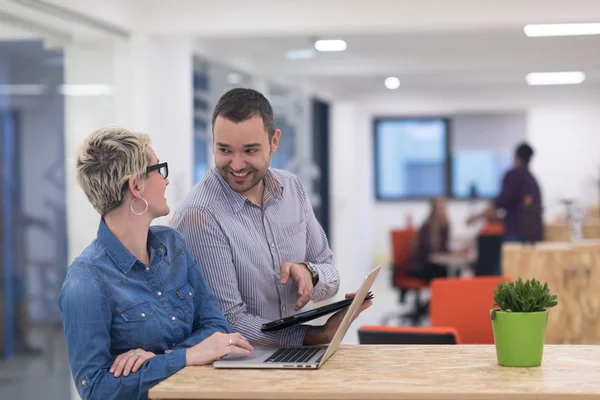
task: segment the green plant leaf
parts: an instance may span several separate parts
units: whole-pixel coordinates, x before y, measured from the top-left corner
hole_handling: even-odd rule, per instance
[[[530,280],[524,280],[520,277],[514,282],[510,282],[506,281],[498,283],[498,287],[493,289],[494,307],[499,307],[502,311],[511,312],[538,312],[557,305],[557,295],[551,295],[547,282],[543,284],[534,277]]]

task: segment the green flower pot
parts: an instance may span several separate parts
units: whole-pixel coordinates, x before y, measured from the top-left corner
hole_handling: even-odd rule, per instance
[[[492,325],[498,364],[503,366],[512,367],[533,367],[541,365],[542,360],[548,314],[547,310],[540,312],[506,312],[494,308],[491,312]]]

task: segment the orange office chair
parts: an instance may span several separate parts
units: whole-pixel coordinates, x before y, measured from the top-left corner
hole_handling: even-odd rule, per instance
[[[507,276],[483,276],[463,279],[449,278],[437,278],[432,280],[430,286],[431,297],[430,302],[431,327],[451,327],[456,329],[463,344],[494,344],[490,315],[490,311],[494,305],[493,290],[498,287],[498,283],[512,280]]]
[[[374,345],[401,344],[460,344],[461,342],[457,330],[450,327],[400,327],[380,325],[364,325],[359,328],[358,332],[359,344]]]
[[[393,229],[390,234],[392,247],[393,263],[392,286],[399,289],[400,303],[405,304],[406,294],[412,291],[416,294],[416,301],[414,309],[406,313],[395,313],[386,315],[383,319],[382,324],[386,325],[391,318],[395,317],[401,319],[409,319],[413,325],[418,325],[420,319],[427,315],[427,304],[422,304],[419,300],[419,291],[428,287],[427,282],[420,279],[410,277],[408,274],[415,241],[419,232],[412,228],[406,229]]]

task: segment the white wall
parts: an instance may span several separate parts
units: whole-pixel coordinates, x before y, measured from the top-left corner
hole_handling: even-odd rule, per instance
[[[331,131],[330,183],[331,213],[331,247],[334,253],[334,262],[340,274],[341,284],[338,297],[343,298],[345,293],[354,292],[372,265],[370,258],[372,215],[373,210],[368,189],[371,181],[368,168],[364,168],[368,163],[368,154],[365,154],[369,146],[369,136],[360,134],[361,130],[357,130],[357,126],[365,127],[368,123],[366,115],[359,113],[356,104],[339,102],[332,105],[330,119]]]
[[[600,115],[599,111],[600,101],[586,105],[545,106],[535,107],[530,111],[528,121],[528,136],[536,151],[532,164],[532,170],[540,179],[547,210],[545,216],[547,221],[551,221],[557,213],[564,213],[564,206],[559,204],[560,199],[573,198],[582,202],[584,206],[598,202],[600,198],[598,191],[598,181],[600,177]]]
[[[562,207],[558,202],[561,197],[576,197],[586,204],[598,200],[598,188],[593,185],[592,178],[598,179],[600,159],[600,117],[597,110],[600,105],[600,94],[592,92],[582,93],[563,92],[553,89],[534,92],[498,94],[463,94],[445,98],[415,95],[355,100],[334,105],[332,159],[332,210],[334,239],[333,251],[345,260],[349,252],[358,260],[369,259],[370,265],[388,260],[391,255],[389,233],[392,228],[405,226],[407,215],[411,215],[416,226],[426,218],[428,208],[425,202],[380,203],[375,201],[373,183],[372,118],[376,116],[452,114],[478,112],[527,111],[526,137],[536,152],[531,167],[541,186],[546,207],[545,220],[553,220],[556,212],[562,211]],[[483,202],[449,201],[449,210],[454,236],[467,238],[475,236],[479,226],[466,226],[465,219],[475,210],[481,210]],[[358,225],[365,234],[352,233],[355,218],[361,219]],[[353,151],[349,150],[345,141],[360,143]],[[368,201],[358,195],[368,194]],[[360,217],[368,214],[367,220]]]

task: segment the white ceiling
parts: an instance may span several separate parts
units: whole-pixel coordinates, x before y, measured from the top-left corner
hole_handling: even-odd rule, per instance
[[[462,91],[494,92],[510,89],[514,92],[547,89],[526,87],[525,76],[528,72],[581,70],[587,74],[584,84],[564,90],[571,91],[600,91],[600,36],[545,38],[526,38],[522,27],[528,23],[571,22],[600,22],[600,0],[594,0],[260,0],[90,0],[50,0],[49,2],[114,25],[130,33],[171,34],[192,37],[196,40],[198,52],[208,57],[242,70],[287,82],[312,86],[341,97],[390,93],[383,85],[385,77],[393,75],[401,79],[401,87],[393,93],[454,93]],[[341,38],[347,41],[348,49],[341,53],[318,53],[316,59],[301,61],[289,61],[284,58],[287,50],[311,47],[315,38]],[[0,4],[19,5],[19,0],[0,0]]]
[[[583,70],[588,78],[583,84],[588,86],[600,84],[600,36],[548,38],[527,38],[521,29],[489,31],[484,30],[464,32],[459,31],[355,35],[341,35],[348,45],[347,51],[336,53],[318,53],[314,59],[290,61],[285,58],[286,50],[311,47],[314,39],[310,37],[244,38],[203,40],[202,46],[208,53],[217,56],[224,62],[243,55],[267,76],[272,75],[284,76],[287,81],[308,79],[317,86],[325,86],[339,94],[348,94],[387,90],[382,83],[387,76],[397,76],[401,82],[401,90],[467,90],[476,88],[489,89],[496,87],[525,87],[525,75],[530,72]]]

